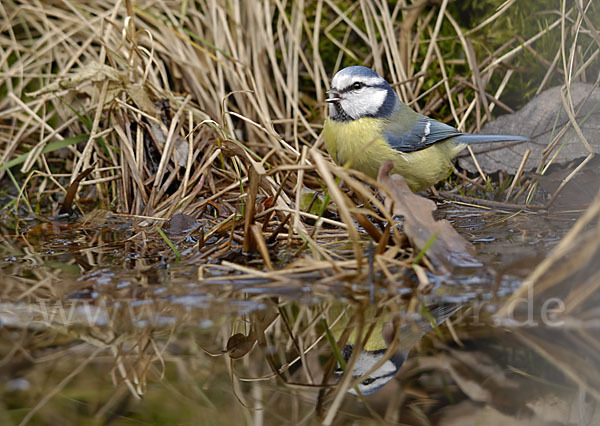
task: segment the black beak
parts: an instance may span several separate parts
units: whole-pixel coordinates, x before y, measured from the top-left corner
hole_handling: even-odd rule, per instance
[[[326,92],[328,96],[325,101],[329,103],[337,102],[341,100],[340,95],[340,94],[337,90],[333,89],[331,89]]]

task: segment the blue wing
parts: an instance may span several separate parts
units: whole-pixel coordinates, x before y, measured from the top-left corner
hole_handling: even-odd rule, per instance
[[[390,146],[396,150],[403,152],[411,152],[421,150],[446,139],[463,135],[465,134],[450,126],[424,116],[420,116],[417,120],[415,126],[408,130],[399,123],[390,123],[383,133],[384,137]]]

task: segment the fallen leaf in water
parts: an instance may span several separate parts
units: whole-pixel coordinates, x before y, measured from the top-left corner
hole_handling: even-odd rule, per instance
[[[235,359],[239,359],[246,355],[254,346],[257,340],[252,336],[248,336],[248,337],[241,333],[236,333],[230,337],[227,343],[226,349],[229,354],[230,358]]]
[[[569,120],[562,102],[561,87],[554,87],[543,92],[518,111],[512,114],[503,115],[482,128],[480,134],[502,134],[526,136],[533,138],[529,143],[493,144],[481,144],[472,146],[479,164],[484,172],[489,173],[501,170],[514,175],[520,164],[526,149],[530,149],[531,153],[524,170],[531,170],[539,165],[543,153],[550,141]],[[577,122],[594,152],[600,152],[600,91],[590,84],[577,83],[570,86]],[[575,159],[587,156],[589,152],[571,126],[558,144],[562,147],[557,152],[555,163],[566,163]],[[465,150],[459,159],[459,165],[473,173],[478,172],[470,156]]]
[[[231,336],[227,343],[226,349],[231,359],[240,359],[250,352],[254,346],[258,341],[263,346],[265,346],[265,331],[275,320],[279,316],[278,311],[270,307],[266,307],[265,309],[255,312],[251,316],[251,327],[247,336],[241,333],[237,333]]]
[[[480,267],[484,265],[474,257],[475,250],[473,246],[456,231],[447,220],[435,220],[432,214],[436,209],[435,203],[412,192],[401,175],[388,175],[393,167],[392,161],[387,161],[381,166],[377,180],[387,192],[386,203],[393,202],[393,214],[404,216],[404,231],[418,251],[422,250],[429,244],[426,255],[436,267],[451,271],[457,267]]]
[[[192,231],[196,229],[200,226],[200,223],[192,216],[180,213],[178,213],[173,215],[171,219],[168,223],[169,226],[168,231],[169,234],[177,235],[190,233]]]

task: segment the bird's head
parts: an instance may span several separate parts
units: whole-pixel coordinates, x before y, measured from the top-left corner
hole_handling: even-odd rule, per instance
[[[387,359],[356,386],[362,395],[367,395],[377,391],[390,381],[391,381],[406,359],[406,353],[399,352]],[[372,351],[362,350],[354,365],[351,373],[354,379],[364,376],[368,372],[385,357],[386,349]],[[342,351],[342,355],[347,363],[353,352],[353,345],[346,345]],[[340,380],[344,372],[338,364],[338,368],[334,372],[334,376]],[[357,394],[355,389],[352,388],[348,391],[353,394]]]
[[[374,71],[368,68],[360,66],[351,66],[341,70],[333,77],[331,89],[327,91],[328,97],[325,102],[330,103],[330,118],[335,121],[350,121],[365,117],[378,118],[389,118],[393,112],[397,101],[397,96],[388,83]]]

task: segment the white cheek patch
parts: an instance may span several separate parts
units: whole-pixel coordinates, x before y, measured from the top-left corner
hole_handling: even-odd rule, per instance
[[[366,395],[376,391],[378,389],[390,381],[398,369],[389,359],[383,365],[372,373],[368,378],[374,380],[370,383],[366,384],[363,382],[358,384],[357,386],[362,395]],[[380,357],[368,357],[362,354],[361,354],[358,359],[352,372],[353,377],[357,377],[362,376],[366,373],[379,361]],[[353,394],[357,395],[357,392],[353,388],[348,391]]]
[[[361,376],[367,373],[374,365],[380,361],[381,356],[377,356],[367,355],[366,356],[364,352],[359,355],[359,358],[356,363],[352,371],[352,375],[355,377]],[[390,360],[386,360],[378,369],[371,373],[370,377],[374,377],[387,375],[392,374],[397,371],[397,367]]]
[[[367,87],[356,93],[347,93],[340,103],[344,111],[353,119],[357,119],[366,116],[374,116],[383,104],[387,95],[387,90],[379,88]]]

